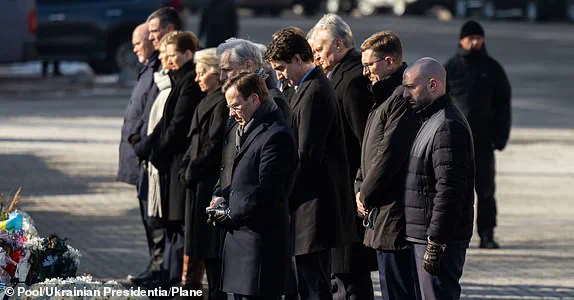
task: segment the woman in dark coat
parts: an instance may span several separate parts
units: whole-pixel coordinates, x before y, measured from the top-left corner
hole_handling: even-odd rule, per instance
[[[163,115],[152,133],[153,144],[149,161],[157,168],[160,177],[162,218],[165,222],[166,243],[164,253],[164,266],[167,273],[164,284],[169,285],[177,285],[181,282],[184,238],[184,212],[186,192],[185,186],[180,183],[178,177],[182,159],[189,145],[189,140],[187,136],[195,109],[204,95],[199,86],[194,80],[195,76],[195,66],[193,62],[193,56],[198,48],[198,40],[193,32],[178,32],[166,41],[166,56],[175,69],[169,73],[172,80],[172,88],[164,107]]]
[[[201,289],[201,282],[203,275],[203,265],[207,271],[207,277],[209,285],[209,299],[225,299],[226,295],[219,291],[219,286],[221,266],[221,254],[222,244],[225,232],[219,228],[207,224],[207,217],[205,210],[210,204],[214,186],[219,177],[219,169],[221,162],[224,132],[229,113],[219,78],[219,73],[215,47],[196,52],[194,60],[196,64],[196,76],[195,80],[206,95],[199,104],[194,113],[188,137],[192,141],[182,161],[180,172],[180,180],[187,188],[187,192],[185,216],[185,237],[183,277],[187,286],[196,289]]]

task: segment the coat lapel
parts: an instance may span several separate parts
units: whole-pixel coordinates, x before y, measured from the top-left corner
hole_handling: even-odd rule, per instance
[[[253,142],[257,136],[258,136],[267,130],[268,124],[264,123],[262,123],[257,126],[249,135],[241,147],[241,148],[237,153],[234,159],[233,167],[232,172],[232,179],[235,172],[236,168],[246,151]]]
[[[236,159],[238,159],[245,153],[246,149],[248,149],[250,145],[255,139],[255,138],[267,129],[267,124],[264,123],[260,124],[250,133],[247,138],[243,143],[243,144],[240,149],[236,155]]]
[[[301,100],[303,97],[305,92],[311,84],[311,81],[321,74],[321,72],[318,67],[315,67],[315,68],[307,77],[303,82],[302,84],[297,90],[293,96],[290,102],[291,109],[294,109]]]
[[[331,84],[335,90],[342,81],[345,77],[345,75],[349,70],[353,69],[356,64],[358,58],[360,62],[360,53],[355,49],[351,49],[345,56],[340,63],[335,69],[330,77]]]

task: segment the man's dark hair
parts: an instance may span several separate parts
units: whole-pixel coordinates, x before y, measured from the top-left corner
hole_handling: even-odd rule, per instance
[[[190,31],[181,31],[174,34],[166,41],[166,46],[171,44],[175,45],[177,51],[182,52],[189,50],[194,53],[199,49],[199,43],[198,39],[194,33]]]
[[[270,97],[269,92],[265,83],[264,79],[253,73],[243,72],[231,78],[225,83],[223,87],[223,91],[225,92],[232,87],[236,87],[237,90],[242,97],[246,98],[253,94],[257,94],[260,99],[262,103],[270,101]]]
[[[302,36],[294,31],[289,29],[285,29],[278,32],[275,37],[269,45],[266,52],[265,51],[264,59],[268,61],[283,61],[287,63],[291,63],[293,57],[298,54],[304,62],[313,62],[313,54],[310,46],[304,36]]]
[[[162,7],[151,13],[147,20],[147,22],[158,17],[161,28],[164,28],[171,24],[174,26],[174,30],[182,30],[182,21],[179,16],[178,12],[172,7]]]
[[[298,27],[294,26],[289,26],[273,33],[272,38],[273,39],[277,38],[283,30],[284,31],[289,31],[293,32],[302,36],[304,36],[306,35],[304,30]]]

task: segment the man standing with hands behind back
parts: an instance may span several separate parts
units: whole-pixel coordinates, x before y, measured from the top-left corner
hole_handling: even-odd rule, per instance
[[[448,86],[453,102],[462,110],[470,125],[473,134],[476,158],[479,163],[476,167],[477,223],[477,229],[480,236],[480,248],[495,249],[500,247],[494,238],[494,229],[496,225],[496,201],[494,197],[495,189],[495,163],[494,150],[502,151],[505,147],[509,138],[511,123],[511,88],[503,67],[487,53],[485,45],[485,33],[481,25],[475,21],[467,21],[461,29],[459,47],[456,55],[449,60],[445,65],[447,72]]]

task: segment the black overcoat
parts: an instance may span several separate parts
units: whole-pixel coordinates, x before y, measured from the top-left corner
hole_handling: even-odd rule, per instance
[[[362,140],[366,122],[373,103],[373,97],[370,90],[371,82],[362,72],[361,53],[355,49],[351,49],[332,72],[329,78],[335,92],[339,109],[341,113],[346,145],[347,159],[351,180],[349,184],[353,185],[353,180],[359,167]],[[361,243],[344,246],[332,250],[332,273],[349,273],[353,270],[373,271],[378,269],[375,250],[364,247]],[[362,219],[355,215],[356,226],[358,235],[361,240],[365,231],[362,225]],[[350,201],[354,203],[354,196]],[[356,209],[356,203],[353,207]]]
[[[180,177],[187,188],[186,215],[185,224],[185,254],[196,259],[215,258],[220,257],[220,251],[225,231],[207,224],[207,216],[205,210],[210,204],[213,188],[219,176],[219,167],[221,160],[224,131],[229,112],[223,92],[219,90],[208,95],[200,102],[195,111],[189,133],[190,145],[182,160]]]
[[[171,221],[184,221],[184,211],[186,195],[186,187],[179,181],[178,176],[182,159],[189,146],[188,134],[195,109],[204,95],[199,86],[194,80],[195,76],[194,64],[190,61],[176,71],[170,73],[173,79],[172,89],[165,105],[163,116],[153,132],[153,143],[150,161],[158,170],[160,174],[163,217]]]
[[[296,165],[297,155],[295,143],[290,130],[280,111],[276,110],[266,114],[250,126],[254,126],[243,143],[235,159],[229,196],[230,214],[235,228],[227,232],[224,246],[222,275],[223,279],[223,291],[237,294],[253,296],[278,296],[286,293],[291,272],[290,266],[292,251],[289,230],[287,197],[290,178]]]
[[[231,116],[227,121],[226,126],[224,131],[223,150],[222,158],[220,168],[220,177],[214,188],[214,195],[220,197],[224,196],[224,190],[229,187],[231,182],[232,168],[237,150],[235,146],[235,135],[238,125],[238,124]],[[289,120],[290,110],[289,105],[281,93],[275,88],[267,85],[271,97],[280,110],[285,120]]]
[[[293,191],[289,199],[294,237],[295,255],[307,254],[348,244],[358,241],[355,222],[355,215],[349,169],[347,163],[347,157],[345,139],[341,115],[338,108],[335,94],[331,84],[320,69],[314,68],[297,89],[290,102],[291,110],[290,126],[298,146],[299,162],[294,177]]]

